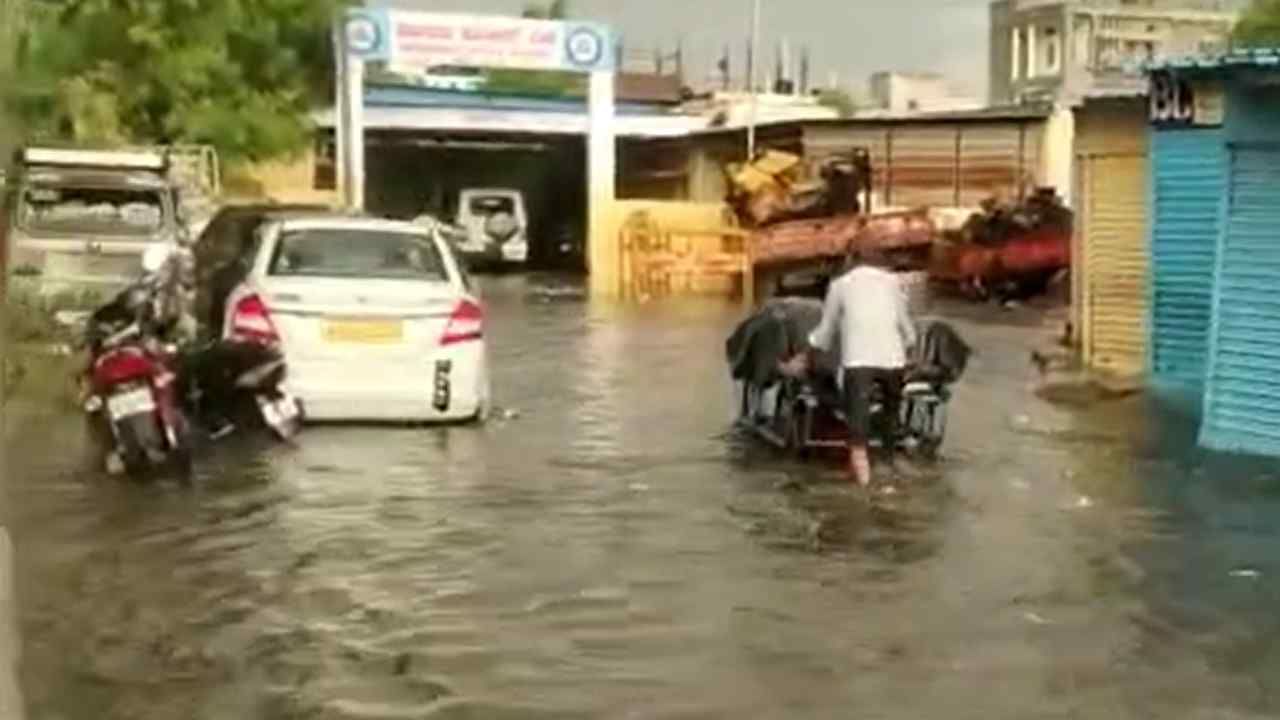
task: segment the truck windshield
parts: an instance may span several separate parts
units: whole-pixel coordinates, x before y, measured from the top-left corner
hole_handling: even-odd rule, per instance
[[[125,237],[151,236],[161,229],[164,215],[163,195],[155,190],[127,188],[80,187],[31,185],[22,192],[18,218],[19,225],[27,230],[55,233],[92,233],[98,235]]]

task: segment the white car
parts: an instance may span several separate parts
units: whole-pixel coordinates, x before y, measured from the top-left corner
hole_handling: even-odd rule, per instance
[[[497,188],[470,188],[460,191],[456,224],[465,234],[457,248],[472,262],[478,264],[522,264],[527,262],[529,253],[528,230],[528,217],[523,195],[519,190]]]
[[[247,278],[227,298],[223,337],[262,337],[280,340],[287,364],[286,388],[298,398],[307,421],[483,421],[490,407],[483,306],[468,276],[444,239],[430,229],[405,222],[321,214],[304,214],[271,219],[259,228]]]

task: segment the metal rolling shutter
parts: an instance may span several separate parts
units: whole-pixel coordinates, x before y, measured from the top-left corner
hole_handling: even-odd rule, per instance
[[[1088,316],[1086,360],[1090,367],[1128,375],[1141,373],[1145,366],[1146,348],[1148,259],[1145,226],[1145,156],[1134,154],[1092,156],[1087,159],[1086,208],[1087,215],[1084,241],[1085,289]]]
[[[976,207],[985,199],[998,195],[1009,201],[1017,200],[1029,177],[1033,179],[1036,169],[1035,165],[1028,165],[1020,153],[1025,149],[1021,128],[1004,125],[976,125],[960,129],[960,146],[958,203],[952,203],[962,207]]]
[[[1152,371],[1155,382],[1194,388],[1203,387],[1207,354],[1214,266],[1225,180],[1221,131],[1217,129],[1157,131],[1153,138],[1152,174],[1154,178],[1152,253],[1153,264],[1152,323]]]
[[[1214,449],[1280,456],[1280,148],[1239,148],[1231,149],[1228,213],[1215,275],[1215,297],[1210,329],[1210,354],[1201,442]]]

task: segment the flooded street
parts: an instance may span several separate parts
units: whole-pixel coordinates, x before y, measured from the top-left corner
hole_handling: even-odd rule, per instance
[[[1195,451],[1192,426],[1139,397],[1076,408],[1051,405],[1028,392],[1034,373],[1027,352],[1045,332],[1024,316],[966,309],[953,317],[978,354],[956,393],[939,477],[871,501],[833,477],[831,464],[799,465],[728,432],[732,406],[722,348],[740,310],[719,302],[621,309],[594,308],[550,278],[490,278],[486,290],[496,418],[483,428],[310,427],[293,448],[226,443],[201,462],[195,486],[126,484],[84,471],[79,418],[26,411],[10,427],[6,522],[16,544],[25,696],[32,720],[287,718],[345,719],[440,718],[1260,718],[1280,715],[1280,478],[1277,466],[1210,458]]]

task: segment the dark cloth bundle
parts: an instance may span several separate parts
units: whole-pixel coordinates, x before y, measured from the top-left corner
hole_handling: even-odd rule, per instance
[[[732,378],[762,387],[769,387],[779,379],[778,364],[807,348],[809,335],[822,319],[822,301],[804,298],[782,298],[768,301],[756,312],[741,322],[726,342],[726,356]],[[839,366],[838,353],[818,353],[817,371],[833,374]],[[838,339],[832,346],[838,348]]]
[[[778,364],[807,348],[809,335],[822,319],[822,301],[805,298],[781,298],[768,301],[758,310],[739,324],[726,342],[725,351],[732,379],[749,383],[762,388],[770,387],[780,379]],[[951,324],[941,321],[934,321],[925,326],[919,336],[909,379],[949,384],[957,381],[966,369],[973,351]],[[829,379],[834,380],[841,365],[839,357],[840,339],[835,337],[832,344],[833,351],[818,351],[813,369],[816,380]]]

